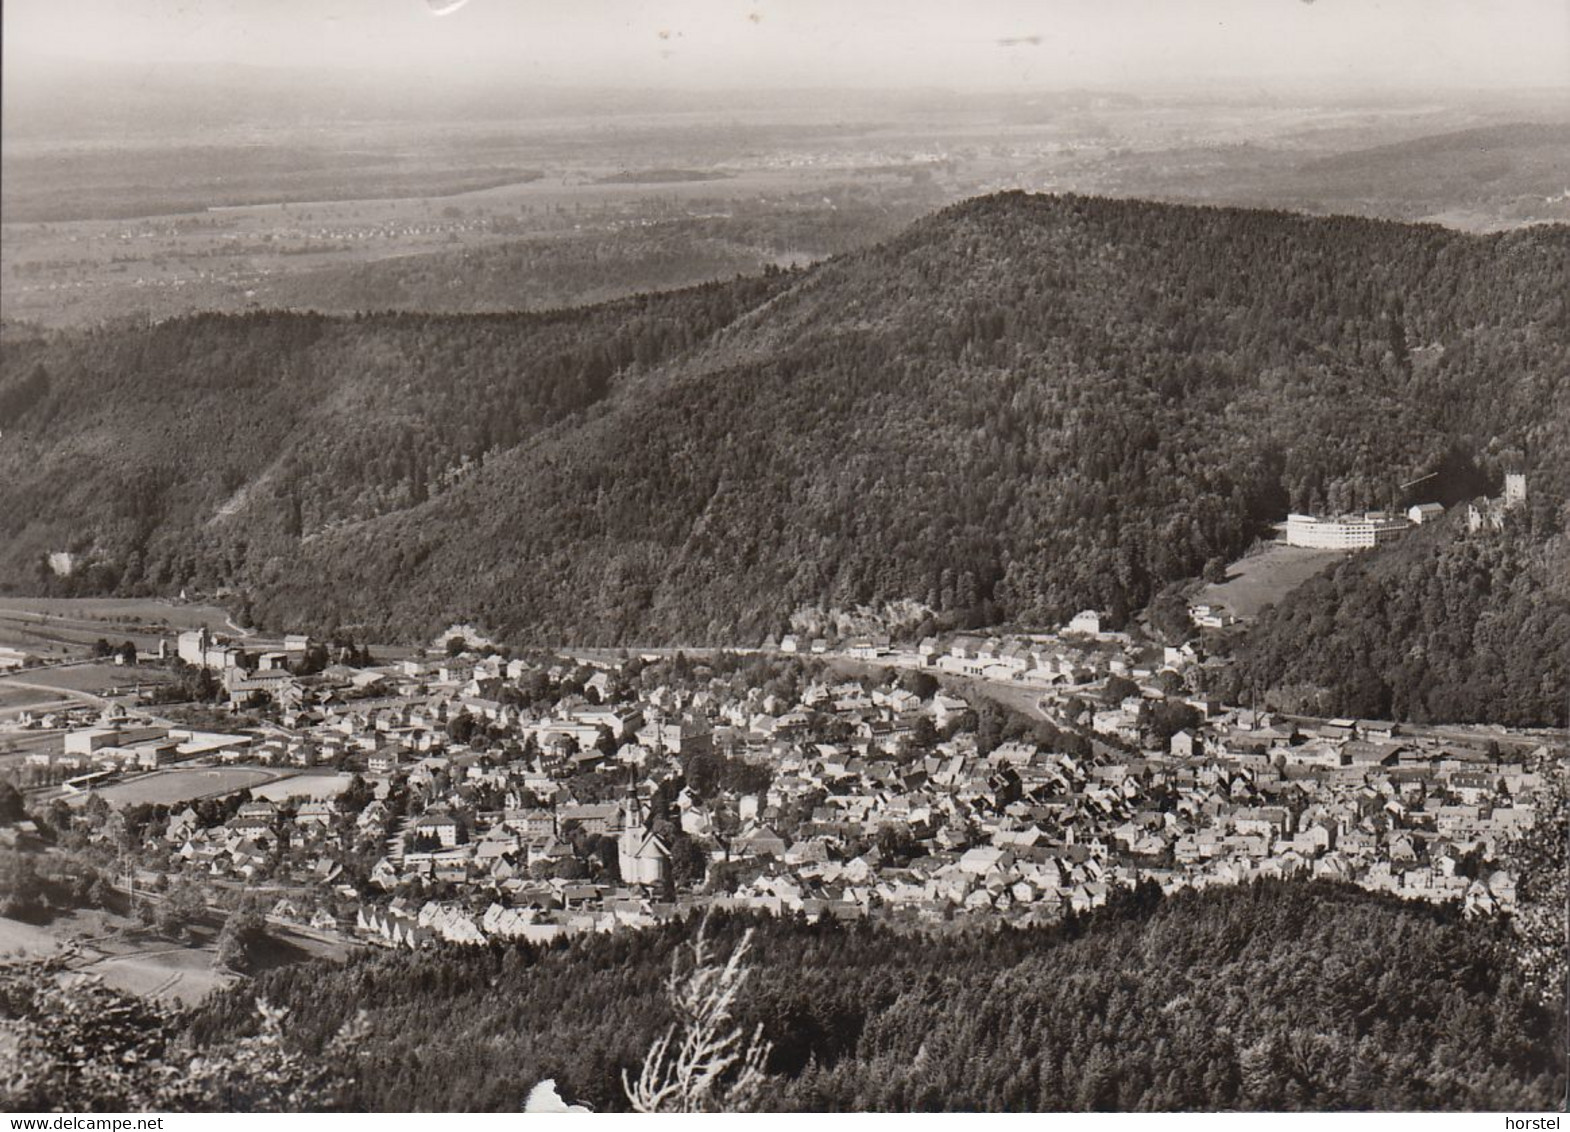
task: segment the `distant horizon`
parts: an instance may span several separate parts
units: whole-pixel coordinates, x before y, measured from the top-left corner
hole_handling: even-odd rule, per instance
[[[1224,76],[1106,79],[1024,85],[960,86],[938,82],[891,84],[809,81],[714,86],[648,81],[586,83],[559,78],[472,72],[453,82],[443,93],[471,93],[487,90],[595,95],[647,95],[681,97],[708,97],[738,95],[843,94],[897,98],[944,96],[959,99],[1011,98],[1084,94],[1148,97],[1186,97],[1241,101],[1256,97],[1312,97],[1335,101],[1378,99],[1418,99],[1430,96],[1524,98],[1570,94],[1570,76],[1560,83],[1512,84],[1413,82],[1409,84],[1345,84],[1312,77],[1230,78]],[[17,83],[79,81],[86,69],[104,69],[117,78],[162,71],[161,87],[242,85],[244,76],[284,78],[319,77],[321,86],[348,85],[372,89],[393,77],[373,65],[346,66],[327,72],[305,64],[278,62],[201,62],[162,60],[108,60],[8,51],[0,75],[8,86]],[[1570,117],[1570,100],[1563,108]]]
[[[106,0],[11,0],[4,8],[5,67],[79,73],[103,65],[190,71],[213,67],[316,73],[326,82],[407,82],[411,77],[462,86],[617,91],[944,91],[963,94],[1093,91],[1160,92],[1223,87],[1334,95],[1446,92],[1555,92],[1570,89],[1570,5],[1556,0],[1302,0],[1193,0],[1177,6],[1154,0],[982,0],[961,16],[937,0],[862,0],[845,6],[822,0],[587,0],[567,8],[493,0],[469,0],[447,15],[434,15],[424,0],[146,0],[131,6]]]

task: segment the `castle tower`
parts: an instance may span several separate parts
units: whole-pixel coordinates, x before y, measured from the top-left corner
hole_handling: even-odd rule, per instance
[[[1525,473],[1509,473],[1505,475],[1504,504],[1508,509],[1525,503],[1527,496],[1527,485]]]

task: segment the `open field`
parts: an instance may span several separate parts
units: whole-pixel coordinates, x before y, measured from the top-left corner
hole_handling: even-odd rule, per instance
[[[0,617],[13,612],[44,615],[66,621],[96,621],[117,624],[152,624],[181,630],[204,627],[224,630],[228,614],[218,606],[182,603],[154,598],[120,598],[98,597],[67,598],[0,596]]]
[[[73,971],[100,978],[109,986],[125,992],[193,1006],[212,991],[234,983],[236,976],[214,968],[214,941],[220,916],[217,912],[198,928],[194,939],[181,944],[148,932],[128,915],[93,909],[57,915],[46,927],[0,917],[0,963],[9,958],[40,957],[56,953],[67,941],[76,943],[79,954],[69,963]],[[268,927],[269,943],[256,959],[261,967],[276,967],[315,958],[342,962],[349,948],[274,924]]]
[[[190,604],[156,598],[48,598],[0,597],[0,634],[6,625],[27,626],[40,630],[97,631],[97,636],[109,637],[112,630],[158,630],[166,632],[206,628],[223,633],[236,633],[225,610],[204,604]]]
[[[229,794],[287,777],[287,773],[255,767],[194,767],[155,772],[105,787],[97,792],[112,806],[131,806],[145,803],[152,804],[173,805],[206,797]]]
[[[213,965],[214,953],[212,947],[193,947],[155,942],[148,949],[108,956],[79,968],[85,973],[102,977],[107,984],[128,993],[180,1002],[186,1005],[194,1005],[211,992],[235,981],[235,976],[216,970]]]
[[[0,644],[16,647],[46,658],[81,654],[101,638],[117,646],[129,638],[142,653],[156,650],[159,640],[179,631],[203,627],[235,635],[226,611],[214,606],[175,603],[156,599],[75,598],[39,598],[0,596]]]
[[[7,958],[34,957],[52,954],[59,949],[60,941],[49,929],[0,916],[0,962]]]
[[[12,646],[49,661],[89,657],[94,644],[101,638],[115,647],[130,639],[142,657],[153,657],[160,643],[180,632],[204,627],[231,640],[238,639],[250,648],[282,647],[278,640],[259,637],[235,624],[226,610],[212,605],[182,603],[152,598],[53,598],[0,595],[0,646]],[[131,669],[111,665],[94,665],[94,671],[112,669],[119,675],[103,685],[163,682],[169,678],[163,669],[146,665]],[[397,660],[416,651],[396,646],[372,646],[379,660]],[[21,675],[31,683],[50,683],[34,668]],[[59,683],[61,687],[84,687],[76,684]]]
[[[1345,556],[1345,552],[1316,550],[1274,544],[1263,551],[1229,564],[1227,583],[1206,585],[1196,596],[1195,602],[1225,607],[1238,619],[1256,618],[1263,607],[1274,603],[1329,565]]]
[[[45,707],[66,701],[67,697],[58,693],[20,687],[10,687],[0,680],[0,716],[13,714],[26,708]]]
[[[0,694],[4,693],[8,682],[58,689],[63,693],[82,692],[92,695],[108,695],[119,694],[114,690],[149,684],[163,684],[171,679],[169,672],[161,667],[136,665],[132,666],[121,666],[108,663],[94,663],[28,670],[14,678],[0,678]]]
[[[29,614],[11,614],[0,610],[0,644],[22,650],[26,654],[46,660],[58,660],[84,657],[90,654],[97,640],[103,639],[117,645],[128,639],[141,651],[156,651],[158,638],[146,631],[120,626],[69,624]]]
[[[212,943],[179,944],[144,933],[134,919],[98,910],[81,910],[57,917],[45,927],[0,917],[0,956],[39,957],[56,953],[66,941],[78,941],[79,955],[70,963],[72,971],[101,978],[107,985],[121,991],[194,1005],[211,991],[234,982],[234,976],[214,969]]]

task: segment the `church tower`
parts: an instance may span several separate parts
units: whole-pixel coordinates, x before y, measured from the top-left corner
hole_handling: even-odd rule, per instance
[[[645,826],[640,804],[635,790],[630,790],[623,806],[623,828],[618,841],[618,862],[622,882],[632,885],[658,886],[663,883],[668,867],[668,851],[661,841]]]

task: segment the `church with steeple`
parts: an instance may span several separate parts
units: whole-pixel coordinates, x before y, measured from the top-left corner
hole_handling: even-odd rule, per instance
[[[669,851],[660,839],[646,826],[636,791],[630,791],[623,808],[623,827],[618,844],[618,861],[621,878],[625,884],[656,886],[662,885],[668,873]]]

